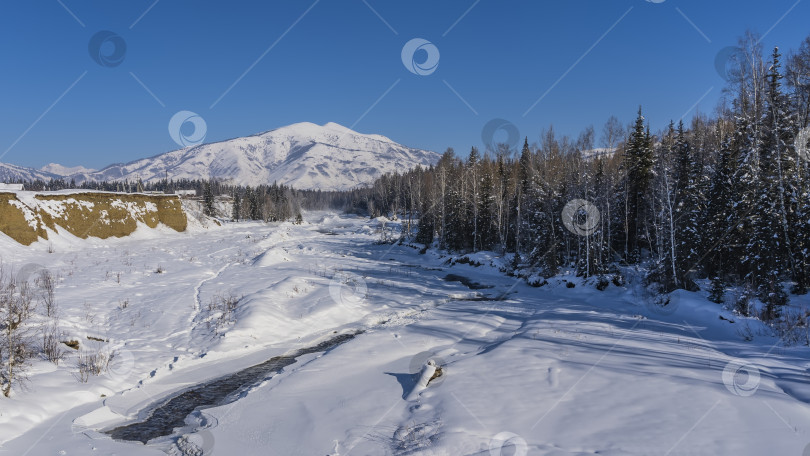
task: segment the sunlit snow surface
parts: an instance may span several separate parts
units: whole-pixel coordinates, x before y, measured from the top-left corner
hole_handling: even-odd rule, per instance
[[[404,245],[379,245],[381,221],[310,212],[304,225],[243,223],[177,233],[167,229],[140,229],[130,238],[102,241],[62,237],[52,240],[53,254],[44,240],[26,249],[0,236],[0,255],[6,268],[34,270],[34,264],[47,266],[61,277],[56,293],[63,331],[90,349],[114,349],[118,354],[111,371],[81,384],[74,377],[75,351],[57,367],[39,358],[34,362],[26,390],[0,400],[0,455],[154,454],[289,455],[678,455],[801,455],[810,440],[810,364],[807,347],[782,347],[753,320],[754,341],[745,343],[739,333],[745,321],[706,301],[704,293],[675,292],[676,312],[663,316],[649,309],[636,284],[599,291],[569,274],[537,289],[497,271],[501,259],[494,254],[477,254],[481,267],[447,264],[445,258]],[[113,441],[101,431],[136,420],[156,402],[193,385],[317,342],[335,333],[355,330],[367,331],[326,354],[311,354],[247,392],[237,402],[195,413],[175,436],[143,444]],[[208,309],[214,295],[242,296],[232,322],[216,326],[217,313]],[[739,374],[724,382],[724,368],[738,358],[761,374],[754,386]],[[422,366],[432,358],[444,372],[425,389],[413,392]],[[450,273],[490,287],[473,290],[457,281],[443,280]],[[479,298],[506,295],[498,302]],[[386,228],[399,230],[399,223],[387,222]],[[808,303],[805,297],[792,297],[794,303]],[[94,343],[87,336],[109,340]],[[563,278],[577,284],[566,288]]]

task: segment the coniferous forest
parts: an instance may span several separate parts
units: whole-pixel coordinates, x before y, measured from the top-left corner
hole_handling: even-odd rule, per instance
[[[490,150],[473,149],[462,155],[449,148],[436,166],[382,177],[368,190],[357,190],[342,204],[371,215],[398,215],[418,226],[416,242],[459,253],[487,250],[513,254],[515,271],[531,267],[547,278],[565,267],[575,267],[578,273],[606,284],[620,265],[644,266],[648,282],[658,284],[662,293],[681,288],[695,291],[698,277],[712,280],[712,298],[720,303],[725,286],[740,286],[765,305],[761,317],[766,320],[778,318],[791,293],[805,294],[810,286],[810,186],[808,156],[810,94],[810,37],[786,57],[777,49],[766,55],[751,33],[739,41],[741,51],[725,91],[725,101],[712,116],[698,115],[688,124],[673,120],[663,132],[652,132],[641,107],[633,124],[627,127],[611,117],[599,133],[590,127],[575,138],[557,136],[552,128],[545,129],[536,145],[526,138],[518,151],[502,144]],[[740,299],[738,311],[749,315],[747,299]]]

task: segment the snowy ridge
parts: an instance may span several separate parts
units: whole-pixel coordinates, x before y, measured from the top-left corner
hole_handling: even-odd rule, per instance
[[[40,170],[49,173],[63,176],[67,176],[80,173],[91,173],[96,171],[95,169],[87,168],[83,166],[74,166],[70,167],[64,166],[60,164],[55,163],[51,163],[47,165],[40,168]]]
[[[179,231],[184,231],[188,223],[179,198],[171,195],[117,194],[105,192],[73,191],[55,192],[0,192],[0,233],[23,245],[29,245],[42,239],[49,240],[67,234],[80,238],[95,237],[104,239],[131,235],[140,225],[156,228],[161,224]]]
[[[359,133],[341,125],[331,122],[321,126],[306,121],[254,135],[177,150],[131,162],[114,164],[97,171],[80,166],[68,167],[52,163],[39,170],[0,163],[0,181],[66,179],[73,179],[78,183],[89,181],[134,181],[153,182],[166,178],[175,179],[219,179],[225,182],[251,186],[276,183],[293,186],[298,189],[315,189],[327,191],[341,191],[369,185],[385,173],[408,170],[418,166],[430,166],[437,162],[441,155],[434,152],[406,147],[380,135]]]
[[[611,157],[616,153],[617,149],[615,148],[595,148],[581,151],[582,157],[588,160],[592,160],[598,158],[607,158]]]
[[[201,179],[214,178],[229,182],[252,186],[276,182],[300,189],[347,190],[369,184],[384,173],[409,169],[418,165],[428,166],[437,162],[439,155],[433,152],[405,147],[383,136],[361,134],[335,123],[328,123],[322,126],[309,123],[299,123],[255,135],[173,151],[160,155],[123,164],[115,164],[96,172],[71,175],[78,182],[89,180],[141,180],[148,182],[163,179]]]
[[[63,177],[63,176],[44,170],[40,170],[4,163],[0,163],[0,182],[14,182],[22,180],[25,181],[58,179]]]

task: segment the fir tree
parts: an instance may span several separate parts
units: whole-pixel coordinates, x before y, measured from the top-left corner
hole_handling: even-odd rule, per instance
[[[248,197],[248,193],[246,191],[246,197],[248,205],[248,210],[250,220],[262,220],[261,211],[259,201],[259,189],[257,188],[250,192]]]
[[[238,222],[240,218],[241,208],[241,201],[240,196],[238,191],[234,190],[233,195],[233,200],[232,213],[231,217],[233,221]]]
[[[752,238],[749,244],[749,257],[753,262],[752,279],[766,305],[763,318],[768,319],[776,318],[779,314],[779,307],[785,304],[787,299],[780,282],[791,270],[792,264],[791,240],[787,222],[793,215],[791,209],[794,195],[790,178],[792,161],[787,153],[787,144],[791,134],[784,96],[781,92],[778,49],[775,49],[771,68],[768,75],[767,102],[761,128],[761,139],[758,145],[759,175],[753,218],[754,229]]]
[[[739,261],[737,250],[731,245],[740,237],[734,236],[740,232],[735,211],[737,205],[734,196],[734,180],[739,146],[733,136],[724,142],[720,151],[720,159],[715,168],[711,181],[708,200],[708,205],[704,222],[705,232],[703,251],[707,252],[706,258],[703,263],[705,272],[713,277],[725,276],[737,272]]]
[[[691,280],[689,272],[696,268],[700,257],[698,251],[700,240],[699,226],[702,214],[700,191],[698,183],[699,171],[695,165],[698,161],[693,155],[691,146],[685,134],[683,123],[679,122],[675,144],[676,159],[677,159],[675,206],[675,234],[676,264],[679,282],[688,290],[695,291],[697,286]]]
[[[490,160],[485,160],[483,164],[483,171],[481,179],[479,206],[478,211],[480,221],[479,234],[481,250],[491,250],[497,242],[497,237],[494,206],[494,188],[492,164]]]
[[[711,282],[712,286],[709,296],[709,300],[716,303],[720,304],[724,302],[725,286],[723,280],[718,276],[714,276]]]
[[[210,181],[206,181],[204,185],[203,197],[204,207],[204,214],[211,217],[215,215],[214,202],[214,197],[212,187]]]
[[[645,223],[648,219],[649,198],[652,180],[653,156],[649,133],[645,130],[644,119],[641,108],[639,108],[638,115],[628,142],[625,153],[624,165],[626,173],[625,230],[625,251],[631,260],[636,260],[640,258],[641,244],[647,234]]]

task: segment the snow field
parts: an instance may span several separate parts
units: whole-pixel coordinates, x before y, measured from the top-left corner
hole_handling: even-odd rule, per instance
[[[501,259],[496,254],[479,253],[473,259],[484,266],[450,265],[436,253],[421,254],[406,245],[377,245],[381,222],[315,212],[302,227],[288,224],[231,224],[183,233],[140,230],[131,238],[108,241],[55,239],[53,255],[40,242],[28,249],[2,244],[6,264],[46,264],[61,276],[57,294],[65,333],[85,343],[87,335],[110,341],[97,344],[116,347],[121,354],[113,371],[77,383],[68,358],[57,367],[43,360],[34,363],[29,390],[0,401],[0,450],[15,454],[118,454],[447,455],[801,454],[810,441],[809,368],[806,347],[783,347],[765,333],[746,343],[738,333],[743,320],[706,301],[705,293],[676,292],[674,312],[656,313],[636,285],[599,291],[568,274],[538,289],[496,271]],[[309,355],[246,392],[239,401],[195,413],[177,438],[158,439],[147,445],[114,441],[98,431],[138,418],[152,404],[177,391],[313,343],[332,333],[361,329],[366,332],[328,352]],[[242,298],[229,319],[211,301],[230,294]],[[444,373],[426,386],[418,384],[426,361],[433,360]],[[493,288],[473,290],[443,277],[452,273]],[[469,299],[503,295],[499,302]]]

